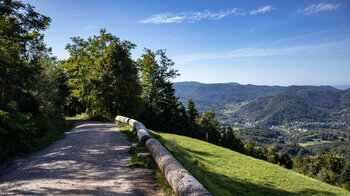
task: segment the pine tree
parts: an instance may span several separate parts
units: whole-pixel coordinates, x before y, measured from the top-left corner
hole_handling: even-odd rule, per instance
[[[198,111],[196,106],[192,99],[191,98],[188,102],[187,108],[187,112],[188,120],[192,123],[194,123],[197,117],[198,118],[199,116]]]
[[[255,145],[251,139],[250,139],[247,145],[245,146],[245,150],[247,154],[253,157],[257,156],[256,155],[255,150]]]
[[[189,132],[185,134],[188,136],[196,138],[200,138],[201,136],[199,129],[198,123],[197,122],[199,118],[199,116],[197,108],[195,104],[191,98],[188,102],[187,106],[187,110],[186,111],[188,120]]]
[[[220,141],[219,145],[232,150],[239,152],[244,153],[245,149],[244,150],[244,145],[241,139],[236,136],[235,137],[234,131],[232,127],[226,127],[223,131],[221,137],[220,136]]]
[[[268,147],[267,155],[267,159],[269,162],[277,164],[278,162],[278,156],[276,152],[275,153],[275,149],[274,147],[270,147],[269,149]]]
[[[183,104],[179,101],[177,102],[178,106],[177,110],[178,114],[175,116],[177,116],[176,125],[176,130],[178,130],[178,133],[182,135],[187,135],[189,130],[189,122],[188,117],[186,111],[186,109]]]

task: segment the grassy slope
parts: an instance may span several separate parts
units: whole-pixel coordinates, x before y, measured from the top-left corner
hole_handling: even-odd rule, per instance
[[[214,195],[305,195],[350,195],[349,191],[333,186],[286,169],[277,165],[260,160],[217,146],[198,140],[187,137],[171,134],[153,132],[155,137],[169,149],[172,153],[183,165],[187,169]]]

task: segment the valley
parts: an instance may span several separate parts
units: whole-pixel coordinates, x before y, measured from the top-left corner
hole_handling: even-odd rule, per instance
[[[305,155],[317,155],[332,151],[344,157],[350,157],[350,151],[348,147],[350,143],[350,90],[340,90],[330,86],[292,86],[288,87],[276,86],[241,85],[237,83],[209,84],[205,84],[196,82],[181,82],[173,84],[177,95],[185,105],[191,98],[195,103],[200,113],[210,109],[214,111],[221,127],[225,127],[229,126],[234,128],[235,134],[246,142],[252,141],[257,145],[263,147],[274,146],[276,151],[282,152],[286,151],[295,157],[299,152]]]

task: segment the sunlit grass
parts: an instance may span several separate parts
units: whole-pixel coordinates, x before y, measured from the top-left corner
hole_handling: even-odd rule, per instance
[[[198,140],[187,137],[172,134],[152,132],[156,138],[168,148],[168,149],[183,165],[187,169],[214,195],[305,195],[350,195],[350,192],[345,190],[308,177],[274,164],[250,157],[236,152]]]

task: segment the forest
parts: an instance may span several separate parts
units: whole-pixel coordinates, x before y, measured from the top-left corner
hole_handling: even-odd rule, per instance
[[[190,98],[186,108],[176,95],[172,80],[180,74],[174,68],[174,62],[168,58],[164,49],[160,49],[155,51],[145,48],[143,54],[137,60],[131,59],[131,51],[137,46],[130,41],[123,40],[115,35],[108,33],[106,29],[101,29],[99,34],[85,39],[78,37],[72,37],[71,42],[66,44],[66,49],[69,53],[69,58],[65,60],[59,60],[51,54],[51,48],[44,43],[44,32],[49,26],[52,19],[35,11],[33,6],[17,1],[6,0],[0,2],[0,145],[0,165],[17,156],[23,154],[30,153],[48,145],[61,136],[62,132],[71,128],[64,118],[86,113],[89,119],[104,121],[112,121],[116,115],[122,115],[142,121],[149,129],[183,135],[207,141],[257,158],[262,159],[319,179],[328,183],[350,189],[350,165],[349,161],[332,153],[312,157],[299,155],[293,160],[288,152],[277,153],[274,147],[258,147],[251,141],[246,143],[236,136],[232,127],[220,127],[213,111],[205,111],[200,115],[194,102]]]

